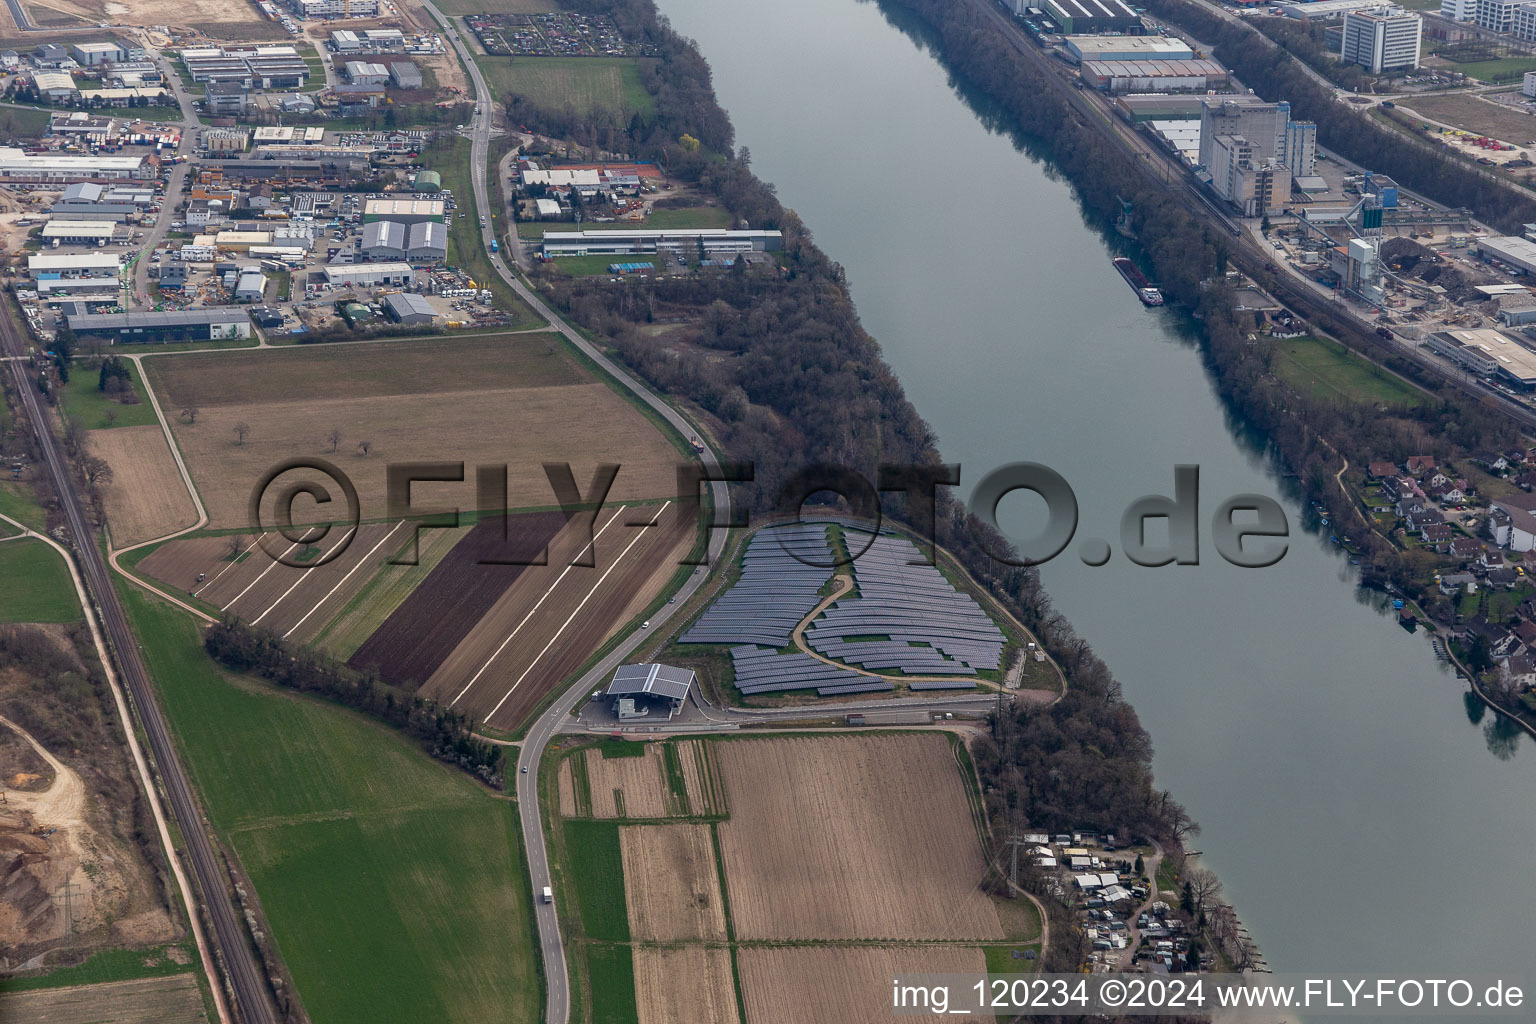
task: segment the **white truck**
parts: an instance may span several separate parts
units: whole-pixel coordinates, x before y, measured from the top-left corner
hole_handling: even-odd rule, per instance
[[[542,890],[542,902],[546,904],[552,904],[553,898],[552,888],[546,885]]]

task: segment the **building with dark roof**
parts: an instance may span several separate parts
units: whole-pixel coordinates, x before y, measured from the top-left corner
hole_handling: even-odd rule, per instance
[[[222,340],[250,337],[250,321],[246,309],[216,307],[163,312],[135,312],[106,314],[72,315],[67,318],[68,326],[78,335],[111,337],[118,343],[160,343],[178,341]]]

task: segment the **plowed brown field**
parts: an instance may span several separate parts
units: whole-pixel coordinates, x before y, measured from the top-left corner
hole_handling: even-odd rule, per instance
[[[193,525],[197,519],[196,511],[159,425],[145,425],[88,431],[85,444],[89,453],[106,461],[112,471],[112,482],[99,485],[106,508],[113,546],[119,548],[165,535]]]
[[[591,796],[591,816],[599,818],[659,818],[668,816],[668,791],[662,759],[661,743],[646,744],[644,757],[605,758],[599,750],[591,749],[572,755],[583,758]]]
[[[891,736],[836,736],[729,740],[715,744],[732,817],[718,826],[735,933],[740,939],[999,939],[1004,934],[992,901],[978,888],[986,870],[965,791],[946,738],[935,733]]]
[[[886,1024],[903,1018],[892,1016],[891,979],[899,974],[943,973],[980,975],[986,972],[985,956],[978,948],[944,945],[891,947],[754,947],[737,950],[737,960],[748,1024]],[[944,1015],[943,1020],[992,1024],[993,1016]],[[636,960],[637,993],[639,989],[639,969]]]
[[[528,567],[436,670],[421,691],[499,729],[514,729],[633,615],[633,610],[652,601],[693,543],[696,520],[674,501],[658,506],[624,506],[600,511],[593,526],[596,567],[571,565],[588,543],[582,517],[572,520],[551,543],[549,565]]]
[[[340,556],[323,565],[302,568],[287,566],[273,560],[260,545],[253,545],[249,536],[243,541],[250,550],[240,561],[230,561],[231,543],[229,537],[202,537],[175,540],[163,545],[138,564],[141,570],[259,626],[298,640],[306,640],[318,634],[408,540],[408,527],[398,523],[362,525]],[[346,539],[349,531],[336,526],[317,546],[326,554]],[[278,538],[267,542],[293,558],[298,549]],[[197,582],[198,573],[206,574],[205,581]]]
[[[638,947],[632,951],[639,1024],[740,1024],[728,948],[687,946],[673,949]],[[784,1017],[779,1021],[788,1021],[794,1018]]]
[[[554,511],[484,519],[471,530],[348,661],[355,668],[375,670],[388,683],[413,689],[429,677],[523,572],[526,565],[486,564],[492,561],[535,560],[568,519],[563,512]]]
[[[726,936],[725,916],[710,828],[707,824],[682,823],[673,825],[641,825],[621,827],[619,834],[626,883],[625,894],[631,936],[637,941],[724,940]]]

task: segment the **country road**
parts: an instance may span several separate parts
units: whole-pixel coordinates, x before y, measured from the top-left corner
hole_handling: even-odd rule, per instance
[[[202,903],[211,924],[215,949],[232,991],[236,1019],[252,1024],[276,1024],[278,1019],[263,972],[251,948],[228,887],[227,880],[205,826],[160,708],[137,642],[112,583],[108,568],[88,519],[65,454],[51,429],[24,363],[18,359],[9,361],[19,400],[35,430],[38,444],[74,541],[75,556],[100,613],[101,622],[134,705],[173,814],[181,830],[186,857],[198,882]],[[0,315],[0,351],[18,356],[26,353],[27,343],[21,328],[11,315]],[[197,914],[195,905],[187,912]]]

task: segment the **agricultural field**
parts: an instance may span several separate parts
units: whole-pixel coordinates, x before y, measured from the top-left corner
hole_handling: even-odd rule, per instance
[[[459,541],[423,582],[355,652],[349,663],[355,668],[375,670],[387,683],[414,689],[431,676],[447,654],[459,644],[527,567],[523,564],[546,558],[543,552],[568,519],[561,510],[483,519]]]
[[[154,425],[130,426],[89,430],[84,443],[89,454],[104,460],[111,469],[111,481],[98,484],[106,508],[107,520],[113,547],[122,548],[192,526],[197,522],[196,509],[177,468],[161,427],[157,421]]]
[[[537,107],[559,110],[568,106],[580,111],[609,110],[626,118],[635,113],[648,115],[654,112],[654,99],[644,87],[641,68],[646,59],[627,57],[481,57],[477,62],[498,103],[503,104],[509,96],[520,95]]]
[[[1405,107],[1428,119],[1480,135],[1484,135],[1518,145],[1524,145],[1536,138],[1536,116],[1525,110],[1487,101],[1469,94],[1448,94],[1417,97],[1399,103],[1400,108]]]
[[[1399,378],[1377,367],[1334,342],[1308,336],[1275,341],[1274,373],[1292,386],[1324,401],[1415,406],[1427,401],[1427,396]]]
[[[445,14],[458,15],[484,13],[501,14],[550,12],[560,10],[560,6],[553,0],[444,0],[436,5]]]
[[[252,486],[275,464],[297,457],[328,459],[349,475],[356,485],[364,521],[384,518],[386,465],[403,461],[466,462],[465,484],[416,487],[417,501],[472,507],[476,464],[507,465],[511,507],[547,507],[556,501],[541,464],[567,461],[583,487],[601,462],[622,465],[609,500],[658,497],[673,492],[678,451],[634,406],[592,377],[547,336],[505,335],[427,341],[195,353],[155,360],[149,376],[173,421],[174,432],[215,528],[248,528],[247,504]],[[303,497],[294,506],[298,523],[334,517]],[[334,386],[337,379],[349,381],[343,398]]]
[[[789,940],[840,939],[998,939],[1004,936],[996,908],[979,887],[986,871],[968,799],[946,738],[938,733],[756,739],[716,744],[731,817],[718,827],[735,934],[738,939]]]
[[[813,1024],[884,1024],[892,1020],[890,979],[899,974],[940,973],[986,974],[985,954],[978,948],[948,945],[888,947],[780,946],[742,948],[737,954],[747,1024],[773,1024],[782,1020]],[[992,1024],[992,1016],[946,1014],[944,1020]]]
[[[289,559],[301,558],[304,548],[272,533],[260,544],[247,535],[202,536],[176,539],[165,543],[139,562],[139,569],[219,609],[288,638],[307,640],[315,636],[409,543],[410,526],[402,521],[388,524],[365,524],[354,530],[338,526],[311,548],[316,560],[341,549],[333,560],[311,567],[295,567],[273,560],[267,548]]]
[[[550,831],[573,967],[576,1021],[652,1024],[840,1024],[889,1020],[889,977],[896,973],[987,971],[985,947],[1004,937],[1026,945],[1040,933],[1030,906],[996,903],[979,888],[986,868],[972,815],[972,802],[947,737],[936,733],[864,734],[697,739],[639,744],[605,740],[569,750],[547,777],[561,787]],[[666,780],[678,778],[689,761],[702,765],[702,779],[717,779],[727,804],[689,803],[693,817],[635,823],[581,816],[596,812],[598,788],[616,784],[626,808],[634,793],[645,793],[648,811],[665,810]]]
[[[644,879],[646,884],[625,886],[625,898],[631,935],[634,940],[666,942],[689,940],[723,941],[727,938],[723,903],[708,824],[691,823],[681,824],[622,826],[619,833],[624,875],[630,879]]]
[[[736,1024],[740,1021],[732,973],[731,952],[728,948],[692,945],[675,947],[636,947],[633,954],[635,993],[638,1024]],[[775,1021],[800,1020],[810,1018],[777,1017]]]
[[[563,816],[610,818],[716,817],[725,814],[725,799],[714,757],[714,745],[702,740],[682,740],[667,744],[603,744],[574,752],[562,761],[558,776],[559,800]]]
[[[107,1020],[115,1024],[198,1024],[206,1020],[203,998],[195,974],[185,972],[162,977],[16,992],[0,992],[0,1020],[26,1021],[30,1024],[98,1024]]]
[[[474,627],[444,657],[419,692],[500,729],[514,729],[611,637],[658,598],[694,542],[697,523],[684,507],[670,500],[659,504],[625,505],[600,510],[594,522],[583,515],[572,520],[551,541],[548,565],[526,567]],[[586,524],[591,524],[596,566],[573,565],[587,549]]]
[[[138,367],[125,359],[134,401],[124,402],[99,390],[97,386],[97,376],[84,367],[77,368],[69,385],[59,389],[59,400],[64,413],[76,421],[85,429],[93,431],[107,428],[158,425],[158,420],[153,405],[145,399],[142,383],[138,380]]]
[[[531,897],[515,807],[451,767],[431,760],[399,734],[344,709],[223,672],[206,656],[191,618],[122,583],[118,590],[145,650],[149,670],[210,819],[251,878],[278,947],[314,1024],[361,1020],[534,1020],[542,998],[532,931]]]
[[[26,586],[0,586],[0,623],[44,623],[71,622],[82,618],[82,610],[67,567],[62,557],[42,541],[30,537],[10,539],[0,543],[0,580],[26,580]]]

